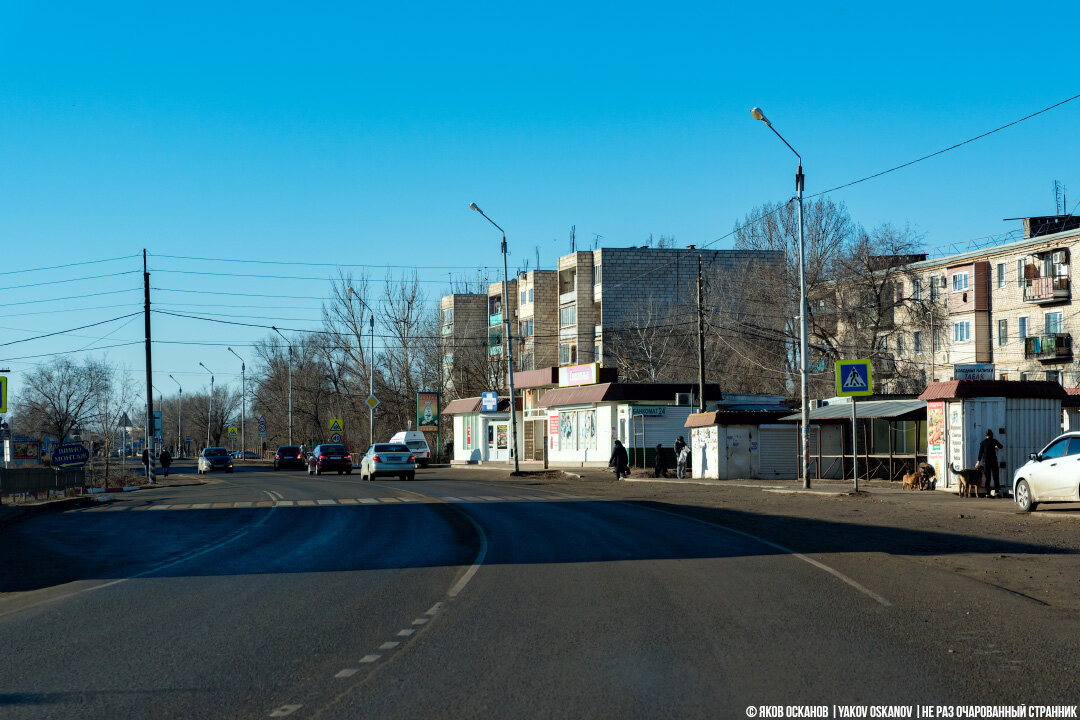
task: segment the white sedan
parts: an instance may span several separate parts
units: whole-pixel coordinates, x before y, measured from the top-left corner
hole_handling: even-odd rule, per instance
[[[1080,502],[1080,432],[1068,432],[1056,438],[1040,452],[1031,454],[1028,461],[1015,472],[1013,486],[1014,499],[1021,510],[1026,512],[1035,509],[1037,504],[1047,502]]]

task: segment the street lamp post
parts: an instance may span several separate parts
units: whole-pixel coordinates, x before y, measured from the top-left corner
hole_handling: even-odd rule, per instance
[[[289,444],[293,446],[293,391],[292,376],[293,354],[293,347],[291,343],[276,327],[272,326],[271,329],[285,340],[287,344],[289,353],[289,365],[288,369],[289,373]]]
[[[356,292],[350,285],[348,292],[358,299],[370,314],[369,335],[370,335],[369,370],[369,398],[374,397],[373,388],[374,346],[374,312],[360,296]],[[374,408],[369,402],[369,447],[374,444],[374,434],[373,430],[374,426]],[[362,317],[360,325],[362,326]]]
[[[807,306],[805,279],[805,253],[803,219],[803,197],[804,179],[801,156],[776,130],[760,109],[756,107],[751,109],[752,117],[765,123],[798,158],[798,167],[795,180],[797,203],[797,240],[799,260],[800,326],[800,348],[799,353],[800,365],[801,427],[801,459],[800,463],[804,488],[810,488],[809,466],[810,440],[808,422],[809,413],[808,400],[808,368],[807,345],[808,341]]]
[[[183,440],[182,431],[182,386],[170,373],[169,378],[173,380],[178,386],[178,423],[177,432],[178,432],[176,449],[178,457],[182,455]]]
[[[206,447],[210,447],[211,426],[212,418],[212,405],[214,390],[214,373],[201,362],[198,364],[203,367],[211,376],[210,392],[208,408],[207,438]]]
[[[505,231],[492,220],[474,203],[470,203],[469,207],[480,214],[502,233],[501,249],[504,267],[503,290],[503,308],[507,356],[512,442],[512,452],[514,463],[515,473],[519,473],[519,466],[515,401],[513,357],[513,344],[511,340],[510,309],[510,299],[508,293],[507,246]]]
[[[241,426],[241,461],[246,460],[246,431],[245,427],[246,405],[246,366],[245,362],[231,347],[227,347],[227,351],[231,353],[242,361],[242,403]]]

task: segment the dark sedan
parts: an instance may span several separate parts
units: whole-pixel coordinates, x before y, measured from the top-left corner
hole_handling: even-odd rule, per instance
[[[299,469],[303,469],[307,467],[307,463],[299,447],[295,446],[280,446],[275,452],[273,464],[273,469],[276,471],[282,468],[293,467]]]
[[[343,444],[324,444],[314,447],[308,461],[308,474],[320,475],[326,472],[337,471],[338,474],[351,474],[353,468],[351,455]]]

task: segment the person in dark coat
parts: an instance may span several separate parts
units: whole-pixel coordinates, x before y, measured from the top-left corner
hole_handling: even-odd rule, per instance
[[[683,436],[679,436],[674,444],[674,453],[677,458],[682,449],[686,447],[686,443]]]
[[[146,475],[149,476],[149,468],[150,458],[148,449],[144,449],[142,455],[142,461]]]
[[[992,430],[988,429],[985,434],[985,439],[979,444],[979,452],[977,460],[981,469],[988,498],[993,488],[994,497],[1002,497],[999,476],[999,464],[996,452],[1004,446],[994,438]]]
[[[620,440],[616,439],[611,457],[609,461],[609,466],[614,468],[616,480],[620,480],[624,477],[629,477],[628,458],[628,453]]]
[[[654,469],[654,477],[658,478],[662,477],[667,478],[667,459],[661,443],[656,446],[656,451]]]
[[[168,477],[169,473],[169,468],[171,464],[172,457],[167,448],[164,448],[159,455],[159,461],[163,470],[164,477]]]

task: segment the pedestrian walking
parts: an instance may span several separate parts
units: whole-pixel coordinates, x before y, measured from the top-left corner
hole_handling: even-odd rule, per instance
[[[677,458],[681,450],[687,446],[683,436],[679,436],[674,444],[674,451]]]
[[[991,488],[993,491],[993,497],[1002,497],[999,476],[999,463],[997,457],[997,450],[1003,448],[1002,444],[994,438],[992,430],[986,429],[985,438],[980,444],[977,465],[982,471],[983,481],[986,488],[987,497],[991,497]]]
[[[684,442],[681,447],[677,452],[677,477],[682,480],[685,476],[686,467],[689,454],[689,450]]]
[[[656,451],[654,465],[654,478],[667,477],[667,459],[661,443],[656,446]]]
[[[142,455],[142,462],[144,466],[144,470],[148,478],[149,476],[149,469],[150,457],[148,449],[144,449]]]
[[[628,456],[627,452],[620,439],[614,440],[614,446],[611,457],[609,461],[609,466],[614,468],[616,480],[620,480],[624,477],[629,477]]]
[[[164,477],[168,477],[169,473],[169,468],[172,461],[172,456],[166,447],[161,452],[159,456],[159,461],[162,468]]]

